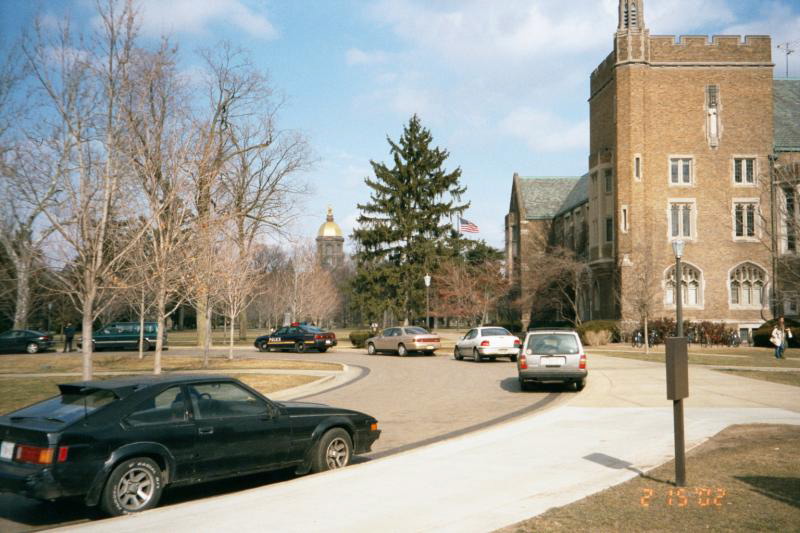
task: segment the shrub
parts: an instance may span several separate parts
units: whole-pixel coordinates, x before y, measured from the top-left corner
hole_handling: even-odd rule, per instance
[[[584,344],[591,346],[599,346],[608,344],[612,338],[612,333],[607,330],[603,330],[595,331],[589,330],[584,333],[585,340]]]
[[[612,341],[619,341],[620,337],[620,333],[619,322],[612,320],[594,320],[583,323],[576,329],[583,343],[589,345],[593,345],[606,344]],[[590,338],[589,333],[596,334]]]
[[[773,328],[777,322],[776,318],[766,322],[753,331],[753,342],[755,346],[767,347],[774,348],[774,345],[769,341]],[[791,328],[793,336],[787,343],[787,347],[800,347],[800,322],[793,319],[785,318],[785,326]]]
[[[349,339],[352,345],[357,348],[363,348],[365,345],[365,341],[373,335],[369,330],[354,330],[349,334]]]

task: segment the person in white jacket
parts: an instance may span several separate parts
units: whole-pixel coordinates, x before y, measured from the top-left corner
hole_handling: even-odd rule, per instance
[[[782,360],[784,351],[788,342],[787,340],[793,337],[792,333],[790,329],[785,327],[784,318],[780,317],[771,334],[770,341],[775,347],[775,357]]]

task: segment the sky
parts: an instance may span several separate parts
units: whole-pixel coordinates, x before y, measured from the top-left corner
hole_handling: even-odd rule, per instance
[[[310,142],[314,164],[302,177],[313,191],[298,207],[301,214],[288,231],[300,239],[314,239],[329,207],[348,238],[359,214],[357,205],[370,199],[364,179],[371,175],[370,160],[391,163],[387,138],[398,139],[411,116],[416,113],[433,135],[434,144],[449,151],[446,169],[460,167],[470,207],[463,216],[481,228],[477,237],[500,249],[504,246],[503,223],[508,210],[513,173],[528,176],[579,176],[586,172],[589,134],[588,104],[590,72],[612,51],[618,0],[140,0],[142,37],[154,40],[166,33],[179,45],[187,73],[198,63],[194,51],[226,40],[250,51],[257,66],[268,73],[273,88],[287,99],[277,119],[279,128],[301,132]],[[645,0],[644,20],[652,35],[771,34],[776,77],[785,77],[785,57],[776,44],[789,41],[797,52],[789,57],[789,77],[800,78],[800,0]],[[31,28],[35,16],[61,18],[68,12],[79,25],[92,24],[94,1],[0,0],[0,46],[8,46],[23,30]]]

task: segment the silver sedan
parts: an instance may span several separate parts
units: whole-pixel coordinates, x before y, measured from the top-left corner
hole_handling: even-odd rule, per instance
[[[405,356],[413,352],[421,352],[427,355],[433,355],[434,351],[440,347],[440,339],[438,335],[429,333],[424,328],[412,326],[413,327],[399,327],[387,328],[377,335],[366,340],[365,342],[368,354],[372,355],[383,352],[391,352],[396,353],[401,356]]]
[[[520,339],[502,327],[480,327],[469,330],[465,336],[457,342],[454,351],[454,358],[461,361],[465,355],[473,358],[475,362],[480,362],[482,357],[490,357],[493,361],[497,357],[508,357],[512,362],[516,361],[521,347]]]

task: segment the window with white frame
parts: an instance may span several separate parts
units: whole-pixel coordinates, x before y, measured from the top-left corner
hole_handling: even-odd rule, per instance
[[[731,306],[738,306],[761,307],[764,300],[766,272],[758,266],[752,263],[747,262],[739,265],[731,271],[729,280],[730,302]]]
[[[733,215],[734,213],[734,236],[738,239],[746,239],[756,237],[756,229],[758,213],[758,203],[755,201],[736,201],[734,204]]]
[[[734,183],[738,185],[751,185],[755,184],[755,158],[734,158]]]
[[[629,225],[629,221],[628,206],[624,204],[621,208],[620,217],[620,228],[622,233],[628,233]]]
[[[674,201],[669,203],[668,215],[669,235],[671,239],[687,239],[692,238],[693,234],[694,208],[694,202]]]
[[[670,158],[670,185],[691,185],[693,182],[693,162],[692,158],[686,157],[681,158]]]
[[[688,306],[702,306],[702,276],[699,270],[690,264],[682,263],[681,268],[682,274],[681,278],[682,294],[682,304]],[[665,282],[665,305],[675,305],[675,289],[676,285],[675,272],[674,266],[668,270]]]
[[[640,181],[642,177],[642,171],[641,156],[637,154],[634,158],[634,178],[638,181]]]

